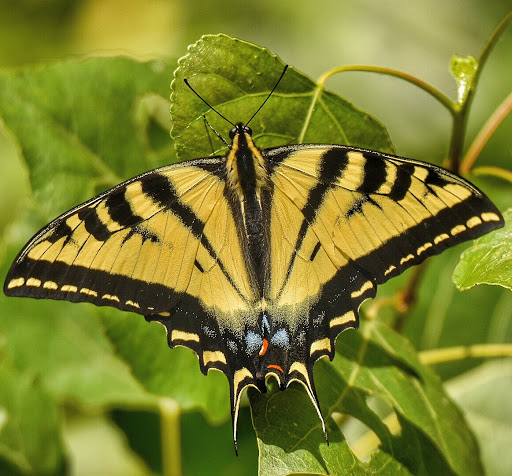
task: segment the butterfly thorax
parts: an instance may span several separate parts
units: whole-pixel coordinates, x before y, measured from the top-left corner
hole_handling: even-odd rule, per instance
[[[231,131],[232,147],[226,158],[227,182],[235,208],[241,210],[238,216],[243,234],[242,238],[246,244],[251,263],[248,263],[253,269],[259,290],[262,296],[264,284],[267,259],[268,239],[265,235],[267,228],[266,211],[269,207],[268,198],[268,173],[261,153],[252,140],[250,128],[239,124]]]

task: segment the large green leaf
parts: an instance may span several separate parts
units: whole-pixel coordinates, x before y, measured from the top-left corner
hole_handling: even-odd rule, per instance
[[[87,405],[155,405],[156,401],[145,391],[144,386],[133,378],[129,364],[119,359],[111,342],[107,339],[100,315],[90,306],[73,306],[68,303],[55,304],[51,302],[7,299],[3,297],[0,302],[0,311],[2,315],[0,330],[6,341],[5,352],[19,370],[37,375],[56,401],[72,401]],[[132,320],[136,320],[136,316],[125,316]]]
[[[172,85],[171,110],[173,127],[171,133],[175,141],[178,157],[188,159],[212,154],[212,147],[206,136],[203,114],[220,134],[227,137],[232,126],[213,112],[191,92],[184,82],[186,78],[195,90],[211,105],[232,122],[248,122],[271,91],[284,68],[284,63],[266,49],[221,35],[203,37],[189,49],[189,54],[180,59]],[[393,148],[385,128],[372,117],[336,95],[321,88],[307,76],[293,68],[289,68],[278,87],[270,99],[250,123],[256,144],[262,148],[285,145],[292,142],[319,143],[337,143],[371,148],[386,152]],[[223,143],[211,134],[215,152],[225,151]]]
[[[125,58],[93,58],[85,60],[64,62],[18,72],[0,71],[0,116],[16,140],[29,168],[31,184],[35,197],[49,219],[101,191],[146,170],[174,161],[174,156],[170,141],[163,145],[159,135],[167,136],[167,124],[161,126],[162,114],[157,112],[159,103],[167,111],[168,83],[173,68],[166,63],[160,62],[141,63]]]

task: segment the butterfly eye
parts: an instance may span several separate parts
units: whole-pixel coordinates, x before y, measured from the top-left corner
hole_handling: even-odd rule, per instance
[[[229,133],[229,136],[231,140],[233,140],[238,131],[238,128],[237,127],[233,127]]]
[[[249,127],[248,126],[244,126],[243,131],[244,129],[244,132],[252,136],[252,129]]]

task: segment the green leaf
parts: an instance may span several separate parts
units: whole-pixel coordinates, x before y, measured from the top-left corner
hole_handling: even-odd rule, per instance
[[[157,402],[132,375],[129,365],[117,356],[111,342],[106,338],[103,326],[96,310],[90,306],[74,306],[70,303],[56,303],[44,301],[9,299],[2,297],[0,301],[0,312],[2,313],[1,330],[6,339],[5,352],[20,371],[31,373],[38,376],[57,402],[74,401],[83,405],[107,406],[112,405],[133,405],[154,406]],[[134,316],[127,317],[136,320]]]
[[[462,409],[467,420],[475,432],[482,454],[482,459],[486,474],[496,476],[508,476],[512,467],[512,455],[510,451],[510,441],[512,441],[512,412],[510,412],[510,396],[512,392],[512,359],[502,359],[487,362],[462,376],[447,382],[447,390]]]
[[[206,115],[209,123],[225,138],[232,126],[213,112],[191,92],[184,82],[186,78],[195,90],[210,104],[232,122],[247,122],[267,97],[283,70],[284,63],[266,49],[223,35],[207,35],[189,48],[189,54],[180,59],[172,85],[171,104],[172,134],[178,155],[182,160],[211,155],[212,149],[202,115]],[[336,143],[370,148],[388,152],[392,151],[393,147],[385,128],[376,120],[333,93],[318,87],[316,83],[295,69],[290,67],[272,96],[250,123],[255,141],[260,148],[279,146],[294,142],[317,143]],[[215,153],[224,153],[226,148],[211,132]]]
[[[35,197],[40,207],[52,217],[109,186],[146,170],[175,160],[161,110],[168,110],[167,95],[171,69],[161,62],[142,63],[124,58],[97,58],[81,61],[69,61],[18,73],[0,72],[0,115],[17,140],[28,166]],[[198,372],[197,359],[190,350],[170,351],[163,328],[157,324],[148,324],[141,317],[88,305],[76,305],[60,302],[6,299],[3,295],[0,299],[9,354],[20,368],[32,370],[41,376],[58,400],[72,399],[83,404],[154,406],[158,394],[177,399],[184,410],[201,408],[213,421],[225,420],[229,413],[226,381],[219,374],[206,379]],[[162,144],[161,135],[167,136],[167,144]]]
[[[0,71],[0,116],[17,141],[28,166],[34,195],[49,220],[58,214],[127,178],[175,160],[170,140],[162,147],[160,138],[164,134],[168,139],[167,126],[162,129],[160,115],[148,106],[149,98],[167,98],[171,68],[164,62],[141,63],[125,58],[92,58],[80,61],[69,61],[18,72]],[[144,120],[144,116],[150,116],[154,120]]]
[[[467,97],[473,86],[473,82],[477,72],[478,64],[477,60],[471,56],[463,57],[458,55],[454,55],[451,60],[450,67],[450,71],[457,84],[457,102],[460,106],[465,103]]]
[[[453,280],[456,286],[461,290],[466,290],[478,284],[489,284],[500,285],[512,291],[512,208],[503,213],[505,221],[505,227],[475,240],[473,246],[464,251],[458,264],[453,273]]]
[[[25,474],[52,475],[65,474],[66,462],[65,454],[60,433],[60,420],[59,409],[37,378],[31,372],[20,372],[13,368],[4,361],[0,366],[0,473],[5,474]],[[45,425],[40,425],[43,420]]]
[[[361,422],[369,433],[380,440],[378,447],[370,448],[360,442],[350,445],[343,435],[351,432],[348,422],[341,426],[342,434],[332,419],[328,420],[330,446],[326,445],[317,416],[304,390],[298,385],[284,392],[274,391],[264,396],[252,391],[250,395],[260,451],[260,474],[285,474],[292,471],[309,471],[333,474],[452,474],[483,474],[477,444],[461,413],[444,391],[441,381],[431,370],[420,363],[414,350],[406,340],[378,321],[364,322],[360,332],[350,331],[342,334],[338,339],[336,356],[332,364],[321,361],[315,370],[318,393],[324,415],[349,415]],[[336,418],[344,423],[346,416]]]

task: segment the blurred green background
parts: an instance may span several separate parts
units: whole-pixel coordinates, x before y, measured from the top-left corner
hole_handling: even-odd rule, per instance
[[[185,54],[187,46],[204,34],[222,32],[266,47],[285,61],[314,78],[332,68],[345,64],[367,64],[388,66],[406,71],[432,84],[451,97],[455,97],[455,84],[447,70],[452,53],[477,56],[492,30],[510,9],[510,0],[447,0],[443,2],[396,0],[331,1],[319,2],[283,0],[234,1],[228,0],[0,0],[0,67],[10,68],[84,55],[130,55],[145,59],[165,56],[177,59]],[[442,107],[422,91],[396,79],[363,73],[347,73],[333,78],[326,85],[387,124],[398,154],[440,163],[447,147],[450,117]],[[508,28],[492,54],[483,75],[470,119],[469,140],[508,92],[512,70],[509,47],[512,30]],[[0,130],[0,159],[2,163],[0,182],[0,232],[23,205],[20,194],[26,197],[28,186],[25,173],[12,144]],[[509,163],[512,153],[509,137],[512,130],[512,119],[508,118],[484,152],[481,163],[491,156],[495,165]]]
[[[398,0],[327,1],[323,2],[288,0],[212,0],[0,0],[0,67],[10,69],[87,55],[128,55],[143,59],[164,57],[178,58],[186,54],[186,48],[204,34],[222,32],[266,47],[285,61],[314,78],[335,67],[346,64],[366,64],[387,66],[406,71],[435,86],[452,98],[456,96],[455,84],[448,71],[451,55],[456,54],[478,56],[492,30],[510,9],[510,0],[446,0],[442,2]],[[422,91],[396,79],[361,73],[349,73],[331,78],[327,86],[381,120],[389,130],[398,154],[441,164],[446,152],[450,133],[450,116],[440,105]],[[99,415],[98,420],[77,421],[68,432],[68,444],[79,468],[85,473],[94,474],[94,463],[101,461],[102,451],[119,454],[113,465],[122,474],[139,474],[134,456],[126,453],[126,445],[115,428]],[[470,120],[466,147],[487,118],[510,91],[512,72],[511,50],[512,28],[508,28],[492,53],[481,79]],[[0,127],[0,234],[7,237],[12,231],[12,222],[26,207],[30,199],[30,188],[24,164],[7,132]],[[510,168],[512,153],[512,118],[508,117],[483,151],[478,164],[490,163]],[[83,446],[93,444],[87,452]],[[173,76],[169,70],[169,84]]]

